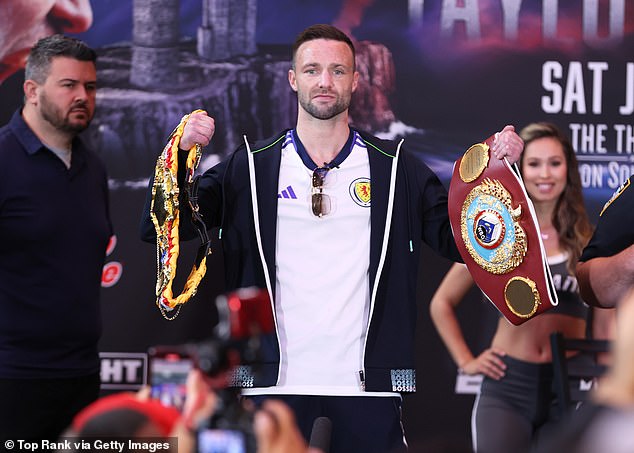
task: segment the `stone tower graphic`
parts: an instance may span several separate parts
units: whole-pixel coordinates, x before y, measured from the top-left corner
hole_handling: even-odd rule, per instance
[[[257,0],[202,0],[203,11],[202,24],[198,30],[197,43],[197,50],[200,57],[211,60],[222,60],[238,55],[252,55],[256,53],[256,22]]]
[[[133,39],[130,83],[135,87],[149,89],[169,88],[173,84],[174,75],[178,68],[180,32],[179,25],[179,0],[133,0]],[[212,61],[223,60],[238,55],[253,55],[257,52],[256,41],[256,22],[257,0],[202,0],[202,23],[198,30],[197,43],[197,52],[201,58]]]
[[[179,0],[134,0],[133,7],[133,39],[130,83],[134,86],[141,88],[165,88],[173,84],[175,73],[178,69],[180,32],[179,25]]]

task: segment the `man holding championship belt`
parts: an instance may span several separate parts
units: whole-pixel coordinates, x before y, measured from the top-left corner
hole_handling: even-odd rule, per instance
[[[288,73],[289,84],[299,97],[297,125],[263,141],[246,142],[222,162],[205,172],[198,181],[197,206],[206,226],[221,228],[227,290],[254,285],[269,290],[276,330],[262,341],[262,362],[256,371],[245,366],[236,371],[245,395],[257,401],[270,398],[282,399],[293,408],[300,429],[307,440],[316,417],[328,417],[332,423],[331,452],[401,452],[407,449],[401,418],[401,393],[416,391],[414,337],[417,314],[416,295],[421,240],[445,258],[461,261],[448,218],[447,192],[436,175],[404,143],[382,140],[349,127],[348,108],[360,74],[355,69],[355,48],[348,36],[331,25],[313,25],[302,32],[294,43],[292,66]],[[178,147],[180,151],[208,145],[214,131],[214,119],[201,112],[188,116]],[[491,159],[518,160],[524,144],[511,126],[506,126],[491,143]],[[155,239],[148,203],[142,228],[145,240]],[[182,238],[197,237],[192,225],[181,222]],[[181,197],[179,205],[183,215],[191,213],[189,203]],[[178,171],[178,184],[186,179],[185,171]]]

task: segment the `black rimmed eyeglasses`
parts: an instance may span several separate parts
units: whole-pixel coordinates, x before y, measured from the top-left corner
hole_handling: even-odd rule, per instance
[[[329,196],[323,192],[324,181],[327,174],[331,167],[318,167],[313,171],[312,178],[312,189],[311,193],[312,209],[313,214],[318,217],[321,217],[330,213],[331,207],[331,201]]]

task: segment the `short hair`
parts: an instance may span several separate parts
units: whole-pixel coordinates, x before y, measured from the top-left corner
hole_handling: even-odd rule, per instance
[[[91,61],[96,65],[97,53],[85,43],[78,39],[59,34],[55,34],[40,39],[32,48],[28,57],[25,69],[25,79],[34,81],[40,84],[44,83],[50,72],[50,67],[52,59],[56,57],[68,57],[82,61]]]
[[[305,43],[313,40],[322,39],[338,41],[346,43],[352,51],[353,59],[353,65],[355,61],[356,52],[352,41],[349,36],[339,29],[329,24],[316,24],[308,27],[297,36],[292,48],[292,60],[293,68],[295,65],[295,59],[296,53],[300,46]]]

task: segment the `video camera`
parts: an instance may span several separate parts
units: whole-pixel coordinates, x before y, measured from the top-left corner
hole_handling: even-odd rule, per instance
[[[240,388],[231,386],[234,374],[238,366],[249,366],[252,374],[257,374],[257,364],[260,351],[260,337],[275,330],[272,309],[267,290],[251,287],[237,290],[220,296],[216,299],[219,321],[211,338],[202,342],[175,346],[156,346],[149,349],[150,367],[151,395],[165,404],[182,409],[186,393],[185,385],[188,373],[193,368],[198,368],[204,373],[207,381],[218,396],[218,402],[213,415],[197,428],[197,452],[202,453],[220,453],[224,452],[255,453],[256,445],[252,427],[252,412],[246,408],[240,398]]]

